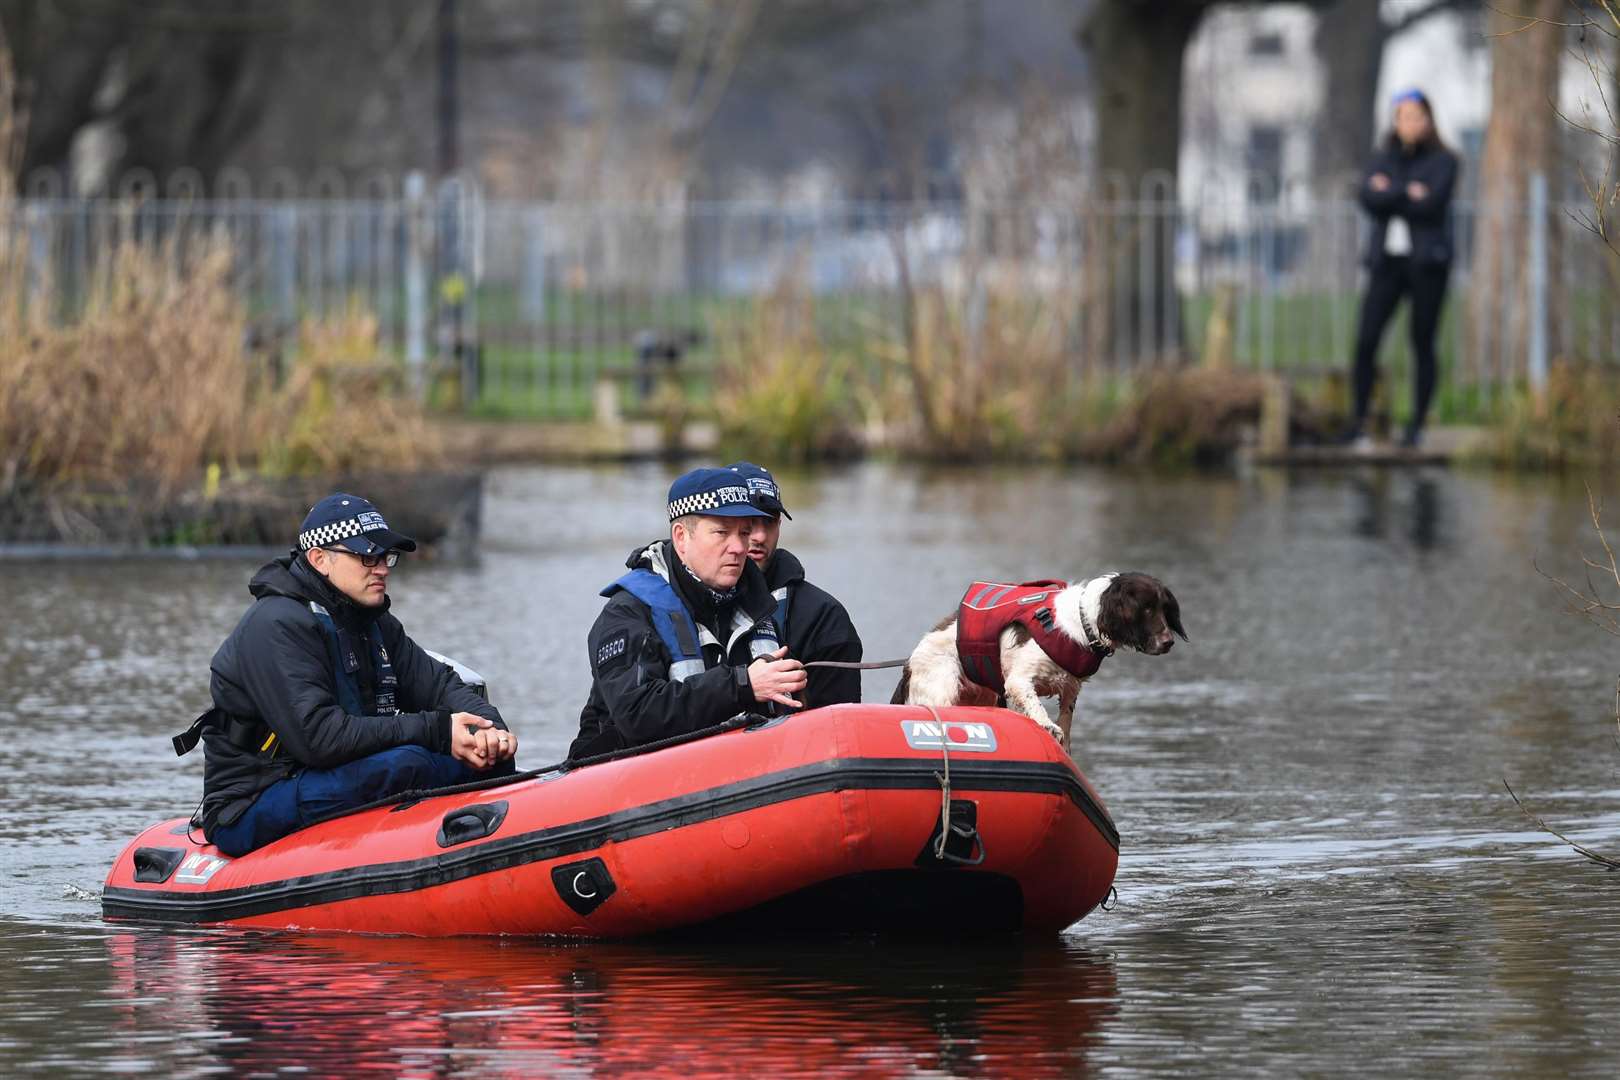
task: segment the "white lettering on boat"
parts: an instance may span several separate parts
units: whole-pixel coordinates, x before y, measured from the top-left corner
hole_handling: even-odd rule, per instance
[[[222,867],[231,861],[227,858],[199,853],[194,853],[186,858],[178,869],[175,878],[177,882],[204,884]]]
[[[952,751],[995,752],[997,745],[994,728],[986,722],[949,722],[937,723],[931,720],[901,721],[908,746],[918,750],[938,750],[944,747]]]

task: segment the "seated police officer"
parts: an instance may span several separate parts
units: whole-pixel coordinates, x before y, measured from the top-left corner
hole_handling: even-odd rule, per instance
[[[767,469],[749,462],[736,462],[726,468],[744,479],[755,505],[768,512],[769,516],[755,519],[747,554],[760,568],[777,603],[776,621],[790,656],[802,662],[821,661],[859,662],[862,658],[862,643],[843,605],[827,592],[807,581],[801,561],[789,551],[779,547],[782,517],[793,518],[782,502],[779,484]],[[809,683],[801,697],[805,708],[860,701],[861,683],[859,670],[819,667],[809,673]]]
[[[748,487],[729,469],[699,468],[679,477],[668,491],[669,538],[633,551],[626,563],[630,570],[601,591],[609,600],[588,635],[593,682],[569,756],[576,759],[699,730],[771,702],[799,707],[794,695],[806,686],[806,673],[798,660],[788,659],[773,618],[777,606],[758,567],[747,557],[748,539],[756,519],[769,515],[751,501]]]
[[[358,496],[336,493],[315,504],[301,526],[296,550],[264,566],[249,583],[254,602],[210,662],[213,707],[175,744],[180,753],[194,745],[199,730],[205,747],[204,795],[197,814],[207,839],[228,855],[241,855],[305,826],[315,818],[401,792],[449,786],[512,768],[517,741],[490,704],[411,640],[389,608],[386,581],[401,552],[414,551],[416,542],[390,529],[373,505]]]

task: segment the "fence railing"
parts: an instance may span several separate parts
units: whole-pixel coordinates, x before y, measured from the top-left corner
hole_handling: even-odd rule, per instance
[[[467,405],[485,412],[545,416],[585,414],[600,379],[633,379],[652,359],[678,353],[687,382],[701,392],[721,327],[785,284],[814,297],[818,330],[859,352],[864,343],[903,341],[907,293],[930,288],[961,299],[965,309],[995,290],[1064,314],[1077,370],[1120,376],[1164,360],[1167,344],[1195,354],[1218,347],[1237,365],[1309,373],[1345,367],[1355,332],[1366,218],[1349,199],[1114,199],[1082,206],[876,200],[802,205],[704,201],[662,206],[491,201],[454,182],[431,191],[419,183],[372,198],[23,198],[0,209],[0,224],[61,317],[70,319],[101,263],[123,243],[148,245],[181,263],[195,245],[223,238],[233,247],[235,280],[260,341],[288,340],[301,319],[361,304],[377,317],[381,345],[421,373],[435,360],[455,362]],[[1609,252],[1581,223],[1590,208],[1574,203],[1541,214],[1528,203],[1489,206],[1461,201],[1453,207],[1457,252],[1440,338],[1446,382],[1485,395],[1544,371],[1548,354],[1608,362],[1620,354],[1620,297]],[[1488,281],[1475,254],[1488,229],[1528,238],[1515,262],[1495,261]],[[1398,372],[1409,346],[1398,325],[1384,345]],[[1518,281],[1529,259],[1530,292]]]

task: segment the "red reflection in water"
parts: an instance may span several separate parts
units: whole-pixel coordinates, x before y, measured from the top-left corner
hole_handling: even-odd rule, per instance
[[[128,932],[109,938],[113,969],[124,993],[122,1024],[168,1072],[225,1067],[241,1073],[298,1066],[317,1076],[370,1072],[420,1077],[635,1074],[690,1077],[727,1073],[901,1076],[914,1074],[1072,1076],[1088,1073],[1088,1052],[1117,1010],[1114,970],[1107,958],[1055,943],[927,944],[868,940],[740,944],[542,944],[526,941],[328,938]],[[172,1045],[152,1042],[174,1032]]]

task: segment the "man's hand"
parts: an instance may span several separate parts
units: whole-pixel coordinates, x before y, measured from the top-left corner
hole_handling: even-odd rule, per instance
[[[1391,184],[1390,178],[1385,174],[1379,172],[1371,175],[1368,181],[1368,185],[1373,191],[1380,192],[1387,190]]]
[[[511,732],[494,727],[477,731],[473,738],[482,742],[485,760],[492,766],[500,762],[512,759],[515,755],[517,744],[517,736]]]
[[[807,673],[799,659],[786,659],[787,647],[783,646],[771,654],[756,659],[748,668],[749,681],[755,699],[760,702],[771,701],[797,708],[802,704],[790,695],[804,689],[807,684]]]
[[[486,770],[500,761],[512,758],[516,753],[517,739],[515,735],[497,728],[489,719],[468,712],[456,712],[450,716],[450,755],[478,770]]]
[[[1415,202],[1423,200],[1429,193],[1428,187],[1422,183],[1417,181],[1413,181],[1408,183],[1405,189],[1408,199]]]

